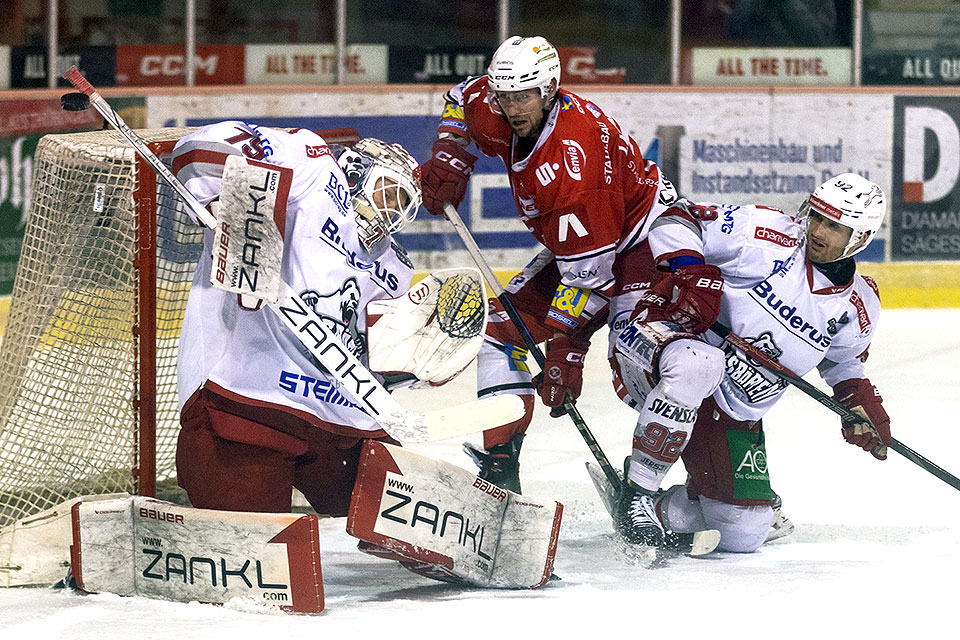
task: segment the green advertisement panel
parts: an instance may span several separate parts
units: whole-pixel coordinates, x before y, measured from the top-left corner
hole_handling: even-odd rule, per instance
[[[31,192],[32,158],[41,134],[0,137],[0,295],[7,295],[11,293],[28,213],[29,199]]]

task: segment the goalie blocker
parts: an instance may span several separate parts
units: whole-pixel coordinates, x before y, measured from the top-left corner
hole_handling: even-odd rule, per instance
[[[242,513],[188,508],[143,497],[77,503],[72,510],[73,543],[70,549],[72,572],[78,587],[83,591],[135,595],[181,602],[224,603],[235,598],[246,598],[292,612],[315,613],[323,610],[324,604],[317,515]]]
[[[538,588],[549,580],[552,572],[563,508],[559,502],[537,500],[501,489],[457,466],[416,454],[398,447],[369,440],[364,446],[347,522],[347,532],[377,548],[364,550],[378,556],[397,560],[420,573],[452,581],[460,581],[484,587],[513,588]]]

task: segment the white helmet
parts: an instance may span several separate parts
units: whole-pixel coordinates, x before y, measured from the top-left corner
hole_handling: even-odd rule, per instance
[[[389,234],[396,233],[415,218],[422,199],[419,165],[399,144],[389,144],[374,138],[363,138],[351,148],[345,149],[338,158],[338,162],[348,181],[360,239],[365,249],[374,257],[380,255],[389,245]]]
[[[487,70],[488,85],[493,91],[506,92],[514,92],[539,87],[541,98],[547,99],[553,96],[559,84],[561,72],[559,56],[556,49],[544,38],[539,36],[526,38],[512,35],[498,47]]]
[[[845,173],[830,178],[815,189],[799,208],[799,216],[805,219],[811,210],[852,229],[851,236],[839,259],[850,257],[866,248],[882,224],[886,211],[886,200],[882,189],[876,184],[856,174]]]

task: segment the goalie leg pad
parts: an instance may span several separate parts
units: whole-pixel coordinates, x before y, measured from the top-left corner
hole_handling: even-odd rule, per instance
[[[388,444],[368,441],[364,447],[347,523],[347,532],[364,541],[385,549],[410,562],[434,565],[444,574],[478,586],[505,588],[538,588],[550,580],[562,515],[561,503],[533,499],[501,489],[452,464],[422,456]]]
[[[72,510],[73,542],[71,549],[72,572],[79,588],[85,591],[133,595],[183,602],[225,603],[235,598],[245,598],[293,612],[314,613],[321,611],[324,605],[317,515],[247,513],[193,509],[142,497],[77,504]]]

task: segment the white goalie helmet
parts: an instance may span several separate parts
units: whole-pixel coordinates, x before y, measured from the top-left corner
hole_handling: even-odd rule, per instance
[[[851,236],[839,259],[847,258],[858,253],[867,247],[881,226],[886,212],[886,198],[880,186],[861,176],[853,173],[845,173],[830,178],[817,187],[800,207],[799,214],[805,221],[811,210],[851,229]]]
[[[365,138],[340,154],[338,162],[348,181],[360,239],[365,249],[373,256],[379,256],[389,245],[390,235],[403,229],[405,225],[415,219],[422,197],[419,166],[412,156],[398,144],[390,144],[374,138]]]
[[[539,36],[525,38],[518,36],[511,36],[498,47],[487,69],[488,87],[497,92],[516,92],[538,87],[542,99],[547,100],[554,95],[559,85],[561,72],[560,59],[556,49],[544,38]]]

